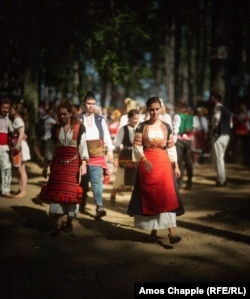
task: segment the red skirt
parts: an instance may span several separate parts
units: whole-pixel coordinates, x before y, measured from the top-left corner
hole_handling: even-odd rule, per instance
[[[79,185],[79,174],[80,160],[77,148],[68,146],[66,147],[62,146],[57,148],[53,159],[50,168],[50,172],[49,179],[47,185],[42,187],[39,198],[40,196],[40,200],[54,203],[77,204],[81,202],[83,194],[83,189]]]
[[[200,150],[202,152],[205,150],[206,146],[206,141],[204,136],[204,132],[201,130],[196,130],[193,132],[194,140],[194,149],[196,150]]]
[[[152,215],[164,212],[168,212],[176,210],[180,206],[178,201],[174,175],[172,165],[169,159],[168,155],[165,150],[159,149],[146,149],[144,153],[146,158],[152,163],[153,168],[150,174],[145,168],[144,162],[140,162],[138,168],[139,181],[141,202],[142,214],[147,215]]]

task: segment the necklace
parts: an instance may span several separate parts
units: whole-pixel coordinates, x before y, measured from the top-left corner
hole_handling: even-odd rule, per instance
[[[70,126],[70,124],[66,124],[63,128],[65,133],[69,130]]]

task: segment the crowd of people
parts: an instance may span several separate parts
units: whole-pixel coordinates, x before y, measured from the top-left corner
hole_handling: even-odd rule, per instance
[[[68,98],[62,99],[55,109],[49,108],[40,114],[38,129],[43,130],[38,133],[39,138],[38,142],[39,154],[44,163],[42,174],[44,178],[48,178],[46,186],[41,186],[40,200],[50,203],[49,215],[56,219],[51,235],[58,235],[61,231],[70,232],[73,228],[73,220],[79,212],[84,212],[88,199],[88,191],[92,191],[96,209],[95,219],[99,220],[107,215],[103,200],[103,184],[109,184],[112,171],[115,178],[110,197],[110,203],[115,206],[117,193],[127,191],[131,195],[128,204],[127,214],[134,219],[135,228],[150,231],[149,240],[156,243],[158,229],[168,229],[168,237],[171,244],[178,243],[182,238],[175,232],[177,216],[185,214],[180,192],[181,189],[191,190],[193,181],[193,169],[205,160],[211,158],[216,174],[215,187],[225,187],[227,183],[225,160],[226,152],[230,146],[230,140],[236,140],[244,148],[242,155],[244,163],[248,164],[248,153],[250,138],[250,113],[245,103],[241,103],[238,110],[232,112],[222,104],[222,96],[217,92],[211,92],[209,106],[204,102],[200,103],[193,109],[184,98],[180,99],[176,106],[165,104],[163,100],[156,96],[148,98],[143,107],[138,107],[136,101],[128,97],[124,101],[124,111],[115,108],[103,109],[103,113],[98,110],[96,97],[92,91],[88,91],[83,100],[83,105],[74,105]],[[1,178],[1,195],[8,198],[24,198],[27,194],[28,177],[25,163],[31,159],[27,130],[29,125],[27,112],[23,104],[11,102],[7,97],[2,97],[0,105],[0,156]],[[11,189],[13,168],[18,172],[19,188],[15,192]]]

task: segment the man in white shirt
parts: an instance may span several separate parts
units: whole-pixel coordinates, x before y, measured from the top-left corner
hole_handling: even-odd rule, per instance
[[[222,105],[222,96],[217,92],[213,92],[211,95],[211,101],[214,106],[214,112],[212,118],[212,127],[213,131],[212,142],[212,149],[215,168],[217,174],[217,178],[215,186],[218,187],[222,187],[227,185],[226,177],[225,162],[225,153],[229,143],[230,139],[231,130],[233,126],[232,118],[232,114],[227,108]]]
[[[12,166],[10,161],[8,140],[9,136],[8,137],[9,129],[9,112],[11,104],[11,101],[6,97],[5,97],[1,99],[0,106],[0,158],[1,180],[1,188],[2,196],[9,198],[14,197],[11,193],[12,171]]]
[[[106,163],[105,156],[107,160],[113,162],[113,151],[114,147],[112,141],[105,119],[101,116],[95,113],[96,103],[96,99],[94,95],[91,91],[88,91],[84,99],[84,104],[85,112],[83,115],[83,123],[86,128],[86,136],[89,154],[88,171],[88,175],[95,201],[96,205],[96,214],[95,218],[98,220],[102,217],[106,216],[106,212],[103,206],[102,193],[103,195],[103,184],[104,178],[108,176],[108,168]],[[105,150],[108,150],[106,155]]]

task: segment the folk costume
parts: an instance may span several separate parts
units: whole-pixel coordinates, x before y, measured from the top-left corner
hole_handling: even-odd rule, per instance
[[[125,125],[119,129],[118,133],[116,138],[115,145],[114,155],[118,157],[119,165],[116,174],[115,180],[113,185],[113,189],[118,191],[127,189],[131,191],[131,189],[134,185],[137,162],[133,161],[132,153],[134,134],[135,129],[129,125]]]
[[[79,185],[80,178],[79,173],[79,168],[82,160],[88,160],[88,152],[87,148],[85,128],[82,124],[78,123],[71,127],[65,132],[63,128],[60,124],[57,124],[52,127],[51,136],[46,145],[45,154],[47,161],[51,161],[49,179],[47,185],[42,188],[40,195],[41,200],[51,202],[49,212],[51,216],[62,215],[67,214],[71,217],[75,217],[79,209],[79,203],[81,202],[83,190]]]
[[[1,193],[3,196],[12,197],[10,191],[11,191],[12,173],[12,167],[9,154],[9,129],[10,125],[9,114],[5,116],[0,115],[0,158],[1,180]]]
[[[225,159],[224,159],[227,148],[228,147],[231,135],[231,132],[233,125],[232,115],[229,109],[228,109],[219,102],[215,104],[214,113],[212,117],[212,128],[213,132],[212,141],[212,151],[214,164],[217,176],[216,186],[221,187],[226,186],[227,182],[227,178],[225,164]]]
[[[20,167],[22,162],[25,162],[30,160],[31,159],[30,150],[29,146],[26,140],[23,139],[21,144],[20,153],[16,153],[12,158],[12,163],[14,167]],[[23,127],[25,131],[25,125],[23,119],[20,117],[18,117],[13,120],[12,125],[11,131],[9,134],[9,135],[14,137],[12,138],[16,140],[17,143],[19,132],[18,134],[18,129]],[[15,159],[15,156],[17,156],[20,155],[20,158]],[[15,148],[15,144],[13,144],[13,148]],[[12,154],[12,147],[10,151]]]
[[[107,164],[105,160],[105,153],[106,149],[113,149],[112,141],[109,132],[106,122],[104,118],[97,114],[93,114],[91,122],[88,121],[87,116],[83,113],[83,122],[85,126],[86,130],[86,136],[87,144],[89,155],[89,160],[88,167],[94,166],[101,167],[103,172],[103,180],[106,185],[108,185],[110,180],[110,176],[109,171]],[[100,200],[95,198],[98,202]]]
[[[149,121],[145,121],[137,126],[133,145],[135,159],[139,161],[137,171],[135,184],[128,208],[128,214],[134,217],[135,227],[146,230],[155,230],[176,227],[176,215],[182,215],[184,211],[183,205],[179,194],[173,168],[171,163],[177,161],[177,155],[170,125],[162,122],[159,130],[155,131],[150,128]],[[150,173],[145,169],[143,161],[141,160],[143,156],[152,163],[153,168]]]
[[[109,184],[110,178],[109,170],[105,158],[106,150],[113,151],[113,146],[112,141],[105,119],[99,115],[95,114],[90,115],[84,114],[83,117],[83,122],[86,128],[86,132],[87,146],[89,154],[88,169],[88,178],[90,182],[93,193],[96,206],[96,220],[106,215],[106,211],[104,210],[102,197],[103,195],[103,183],[107,185]],[[84,210],[86,202],[86,198],[83,197],[82,207],[80,207]],[[82,179],[82,185],[87,184]]]

